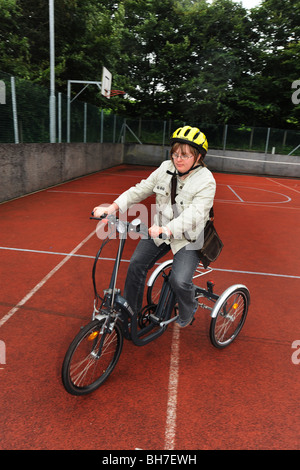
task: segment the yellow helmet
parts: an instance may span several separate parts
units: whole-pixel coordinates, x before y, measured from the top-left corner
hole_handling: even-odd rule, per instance
[[[183,126],[185,127],[178,128],[173,134],[171,138],[171,147],[175,142],[184,143],[190,145],[195,148],[204,156],[206,155],[208,148],[208,144],[206,136],[201,132],[198,128],[189,126]]]

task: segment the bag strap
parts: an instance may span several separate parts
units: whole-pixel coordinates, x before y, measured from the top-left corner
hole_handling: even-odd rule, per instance
[[[177,187],[177,176],[176,172],[172,172],[168,170],[167,169],[167,173],[172,175],[171,184],[171,202],[175,217],[177,217],[177,208],[175,200]],[[214,210],[213,205],[210,210],[209,215],[210,220],[214,220]]]

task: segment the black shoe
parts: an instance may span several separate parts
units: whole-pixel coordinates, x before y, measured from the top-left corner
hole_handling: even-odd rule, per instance
[[[178,325],[182,328],[184,328],[188,326],[193,322],[194,318],[194,316],[198,308],[198,302],[197,305],[191,315],[191,316],[184,320],[179,317],[176,321]]]

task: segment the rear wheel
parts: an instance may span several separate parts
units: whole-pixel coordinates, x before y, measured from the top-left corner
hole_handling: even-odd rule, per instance
[[[218,299],[212,312],[212,318],[210,326],[210,339],[213,345],[218,348],[223,348],[229,345],[239,334],[245,322],[248,310],[250,299],[249,290],[244,286],[233,286],[227,289]]]
[[[62,381],[66,391],[73,395],[82,395],[90,393],[97,389],[108,377],[116,366],[122,350],[123,344],[123,339],[122,330],[117,322],[111,332],[104,327],[105,319],[93,321],[84,327],[75,337],[69,347],[64,359],[62,370]]]

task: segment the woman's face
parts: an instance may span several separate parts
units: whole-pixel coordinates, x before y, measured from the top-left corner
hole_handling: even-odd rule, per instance
[[[174,164],[176,168],[180,173],[184,173],[191,169],[192,166],[197,163],[201,155],[198,155],[198,157],[195,157],[195,150],[187,144],[175,144],[172,149],[171,157]],[[184,157],[190,157],[188,158],[182,158]]]

